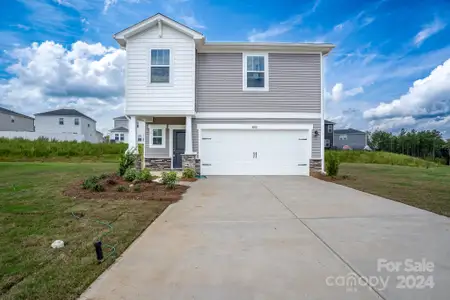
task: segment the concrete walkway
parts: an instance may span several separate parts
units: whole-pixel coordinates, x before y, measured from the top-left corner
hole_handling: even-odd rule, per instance
[[[222,299],[226,300],[255,299],[448,299],[450,292],[450,222],[447,218],[382,198],[363,193],[352,189],[306,177],[211,177],[193,184],[183,200],[169,207],[117,261],[82,295],[81,299],[159,299]],[[405,272],[405,258],[417,262],[424,260],[434,263],[433,272]],[[377,270],[378,259],[394,262],[399,266],[397,271]],[[429,288],[420,276],[432,276],[434,288]],[[404,288],[398,288],[402,283],[402,275],[413,275]],[[363,278],[368,278],[374,287],[368,288]],[[425,285],[423,289],[408,288],[420,284]],[[387,283],[385,289],[380,279]]]

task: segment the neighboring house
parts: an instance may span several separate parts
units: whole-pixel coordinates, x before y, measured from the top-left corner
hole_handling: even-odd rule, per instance
[[[12,111],[4,108],[0,107],[0,131],[25,131],[29,132],[34,131],[34,118]]]
[[[323,121],[325,122],[324,147],[327,149],[333,148],[334,136],[334,127],[335,123],[327,120]]]
[[[124,143],[128,143],[128,131],[129,121],[126,116],[121,116],[113,119],[114,121],[114,128],[110,130],[110,140],[117,143],[121,142]],[[141,121],[136,121],[137,142],[142,144],[144,143],[145,127],[145,122]]]
[[[74,139],[96,143],[98,142],[98,136],[96,128],[96,121],[84,114],[74,109],[58,109],[51,111],[35,114],[35,130],[39,133],[45,133],[45,136],[51,136],[51,134],[63,134],[68,136],[73,135]]]
[[[321,43],[293,43],[207,42],[202,34],[161,14],[157,14],[114,35],[121,48],[127,50],[125,104],[125,113],[129,118],[129,149],[137,146],[136,124],[139,120],[145,122],[145,141],[144,154],[145,164],[152,169],[164,169],[194,167],[204,175],[308,175],[311,169],[323,170],[324,145],[323,90],[323,57],[333,49],[334,45]]]
[[[96,131],[96,135],[97,141],[98,143],[102,143],[105,142],[105,139],[102,132],[98,131]]]
[[[366,132],[361,131],[351,128],[346,129],[334,129],[334,147],[338,149],[342,149],[345,145],[349,146],[353,149],[363,149],[367,144],[367,136]]]

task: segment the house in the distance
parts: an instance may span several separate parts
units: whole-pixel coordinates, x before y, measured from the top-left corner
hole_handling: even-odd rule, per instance
[[[128,143],[129,121],[126,116],[121,116],[113,119],[114,121],[114,128],[108,131],[110,132],[109,138],[111,142],[120,143]],[[145,126],[145,122],[136,122],[137,142],[143,144],[144,142]]]
[[[0,131],[25,131],[30,132],[34,131],[34,118],[0,107]]]
[[[324,147],[327,149],[333,148],[334,136],[334,127],[335,123],[327,120],[324,120],[325,126],[324,143]]]
[[[363,149],[367,144],[367,133],[362,131],[357,130],[352,128],[346,129],[334,129],[334,140],[333,147],[339,149],[343,149],[344,146],[349,146],[353,149],[357,150],[358,149]]]
[[[71,140],[86,141],[94,143],[100,142],[98,136],[96,128],[96,121],[88,116],[74,109],[59,109],[36,114],[35,115],[35,129],[37,133],[42,134],[42,136],[59,140]]]

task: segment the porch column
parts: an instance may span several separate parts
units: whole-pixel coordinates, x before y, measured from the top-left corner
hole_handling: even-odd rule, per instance
[[[128,128],[129,132],[128,141],[128,151],[132,151],[136,153],[138,152],[137,143],[137,129],[136,131],[137,125],[136,120],[136,116],[130,116],[129,119],[129,123]]]
[[[186,120],[185,137],[185,154],[191,154],[193,153],[192,146],[192,117],[190,116],[186,116]]]

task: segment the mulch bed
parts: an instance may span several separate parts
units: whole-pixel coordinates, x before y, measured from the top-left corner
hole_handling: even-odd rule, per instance
[[[180,181],[193,182],[197,181],[199,179],[195,178],[181,178]]]
[[[174,189],[168,189],[163,184],[155,182],[145,182],[131,183],[114,174],[112,174],[98,182],[105,188],[105,191],[99,192],[90,191],[82,188],[83,181],[78,181],[66,188],[63,192],[64,195],[75,198],[86,199],[94,199],[117,200],[129,199],[151,201],[170,201],[174,202],[180,200],[189,187],[184,185],[176,185]],[[118,191],[118,186],[124,186],[127,190],[120,192]],[[133,189],[137,185],[141,186],[138,192]]]
[[[348,175],[329,176],[326,175],[319,172],[311,172],[311,176],[318,179],[329,182],[335,182],[345,180],[354,180],[356,179]]]

